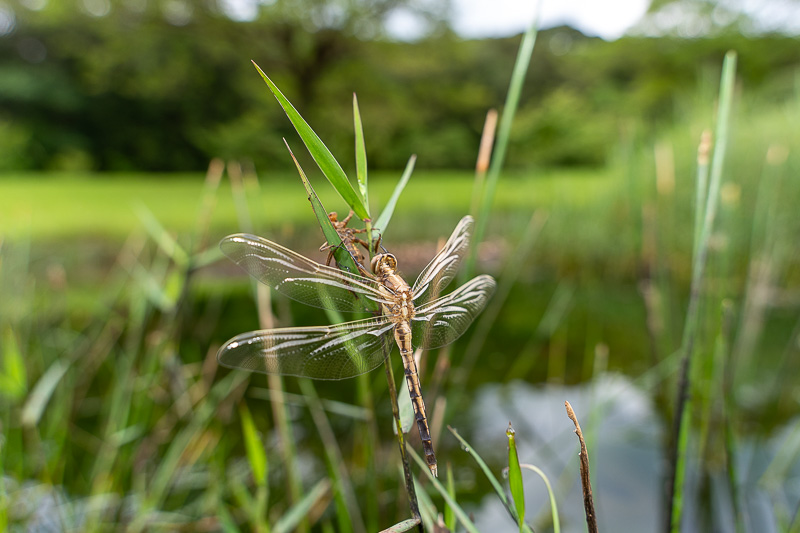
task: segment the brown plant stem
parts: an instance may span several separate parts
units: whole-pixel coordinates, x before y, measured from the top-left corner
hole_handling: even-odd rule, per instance
[[[416,494],[406,448],[406,442],[403,431],[400,416],[393,370],[391,364],[391,358],[385,357],[385,366],[393,417],[395,422],[397,437],[404,473],[404,480],[409,502],[410,510],[413,518],[419,520],[418,529],[420,533],[424,532],[419,510],[419,506]]]
[[[565,401],[565,405],[568,416],[573,422],[575,426],[575,432],[578,437],[580,445],[580,470],[586,520],[589,533],[597,533],[598,529],[596,519],[596,514],[594,509],[592,492],[590,479],[588,455],[585,443],[579,423],[573,409],[568,401]]]

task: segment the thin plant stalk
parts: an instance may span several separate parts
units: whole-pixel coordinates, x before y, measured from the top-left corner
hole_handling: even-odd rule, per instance
[[[478,244],[484,239],[489,215],[491,210],[500,173],[504,163],[508,145],[512,123],[517,110],[523,85],[532,54],[538,30],[538,17],[535,17],[522,38],[518,52],[503,110],[499,123],[497,141],[483,190],[476,220],[472,251],[470,255],[465,262],[463,279],[468,279],[472,277],[476,266]]]
[[[710,172],[710,180],[700,237],[693,263],[690,295],[683,335],[682,350],[673,433],[675,440],[671,461],[671,472],[667,481],[667,495],[668,501],[666,531],[679,533],[681,524],[684,492],[683,487],[686,472],[692,401],[688,394],[690,382],[692,356],[700,318],[699,313],[700,293],[709,251],[709,242],[717,210],[722,177],[722,170],[729,133],[729,120],[732,104],[735,79],[736,53],[731,51],[726,54],[722,70],[718,116],[713,157]]]
[[[268,373],[267,377],[268,387],[273,393],[272,412],[279,438],[282,462],[286,470],[286,479],[290,504],[295,504],[302,500],[303,490],[298,467],[294,438],[287,407],[283,394],[284,388],[281,376]],[[250,215],[240,167],[228,164],[228,169],[232,193],[240,226],[243,231],[252,231],[253,225]],[[271,329],[275,326],[271,306],[271,296],[269,287],[251,280],[251,288],[253,289],[256,302],[260,329]],[[297,531],[303,532],[308,531],[308,523],[304,520],[297,527]]]
[[[402,427],[397,397],[397,390],[395,384],[395,380],[390,357],[385,357],[385,367],[390,400],[392,408],[392,412],[396,427],[396,436],[398,443],[404,474],[404,480],[409,502],[410,510],[413,518],[421,520],[419,507],[410,466],[408,459],[408,450],[406,446],[406,442]],[[422,533],[423,529],[420,524],[419,531]]]
[[[575,427],[575,432],[578,438],[580,446],[580,471],[586,521],[589,533],[597,533],[598,529],[597,524],[590,478],[590,472],[588,454],[582,431],[576,415],[570,403],[566,401],[565,406],[568,416],[572,421]]]
[[[358,502],[348,476],[344,469],[344,462],[334,434],[312,382],[307,379],[299,379],[299,383],[303,394],[306,398],[312,417],[323,442],[334,484],[337,489],[336,498],[342,498],[347,511],[350,526],[355,533],[365,533],[366,529],[360,513]]]
[[[553,529],[554,533],[560,533],[560,521],[558,513],[557,504],[555,496],[549,480],[545,473],[535,465],[522,463],[520,464],[520,468],[528,469],[538,474],[545,484],[548,494],[550,504]],[[531,529],[526,527],[526,531],[530,533]]]
[[[487,113],[479,146],[479,151],[476,163],[475,177],[470,212],[475,217],[477,217],[481,195],[484,189],[487,172],[490,162],[492,149],[494,142],[498,118],[498,113],[496,109],[490,109]]]

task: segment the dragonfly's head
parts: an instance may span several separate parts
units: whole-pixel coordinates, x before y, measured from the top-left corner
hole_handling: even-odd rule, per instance
[[[371,268],[374,274],[379,275],[387,270],[391,271],[395,271],[397,267],[397,261],[395,256],[390,253],[382,253],[374,256],[371,261]]]

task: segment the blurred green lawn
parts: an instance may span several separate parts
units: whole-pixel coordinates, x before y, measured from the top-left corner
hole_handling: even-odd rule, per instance
[[[29,238],[34,241],[61,238],[102,237],[120,240],[142,225],[136,211],[143,206],[153,214],[168,231],[187,234],[194,226],[205,176],[198,174],[69,174],[21,173],[5,177],[0,184],[0,233],[10,238]],[[559,170],[509,174],[500,180],[494,212],[529,212],[536,207],[578,209],[605,203],[619,192],[620,181],[610,170]],[[406,227],[408,218],[430,216],[437,213],[461,216],[469,211],[474,175],[469,171],[431,172],[420,171],[413,175],[395,210],[394,221]],[[269,227],[284,225],[311,225],[314,219],[297,174],[260,175],[261,205],[251,205],[253,219]],[[234,231],[239,228],[229,180],[223,178],[211,226],[220,231]],[[400,173],[375,173],[369,177],[373,217],[378,214],[393,190]],[[324,179],[317,176],[313,183],[327,209],[342,211],[344,205]]]

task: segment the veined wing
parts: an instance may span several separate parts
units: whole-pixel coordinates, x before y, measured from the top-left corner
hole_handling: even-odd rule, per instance
[[[251,276],[290,298],[315,307],[330,309],[346,312],[372,312],[380,309],[379,303],[386,303],[375,280],[322,265],[274,242],[250,234],[236,234],[225,237],[220,243],[220,247],[224,254],[248,272]]]
[[[442,290],[446,287],[455,275],[462,260],[466,254],[469,243],[473,221],[472,216],[465,216],[461,220],[444,246],[424,269],[415,282],[412,291],[416,305],[422,302],[437,298],[441,295]]]
[[[482,275],[472,279],[451,293],[416,308],[414,317],[412,321],[412,339],[415,345],[431,349],[446,345],[454,341],[461,336],[484,307],[496,288],[496,282],[491,276]]]
[[[217,361],[224,366],[269,374],[280,374],[326,380],[337,380],[349,378],[365,373],[379,366],[390,352],[393,345],[392,330],[394,325],[388,318],[380,316],[328,326],[288,328],[252,331],[236,336],[225,343],[217,353]]]

